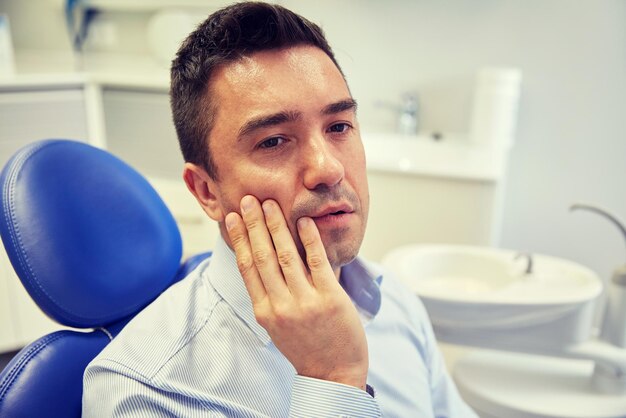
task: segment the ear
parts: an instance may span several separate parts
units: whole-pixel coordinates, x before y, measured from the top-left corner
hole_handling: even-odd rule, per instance
[[[183,177],[188,189],[195,197],[207,215],[212,219],[218,222],[222,222],[225,216],[220,203],[216,196],[217,186],[216,182],[207,174],[205,169],[200,166],[190,163],[185,163],[183,173]]]

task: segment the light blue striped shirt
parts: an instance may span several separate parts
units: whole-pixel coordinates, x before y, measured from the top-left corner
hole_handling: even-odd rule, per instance
[[[344,287],[358,306],[363,295],[375,303],[380,293],[380,309],[367,320],[366,331],[370,360],[368,382],[376,391],[374,398],[358,388],[296,375],[295,369],[273,344],[267,332],[255,320],[251,302],[237,268],[234,254],[220,238],[211,259],[203,263],[186,278],[172,287],[134,318],[88,367],[84,377],[83,417],[379,417],[476,417],[463,402],[446,371],[424,308],[415,296],[387,274],[380,286],[370,286],[378,267],[357,259],[341,270]],[[372,303],[363,303],[359,310],[364,317],[372,309]],[[359,281],[367,285],[359,289]]]

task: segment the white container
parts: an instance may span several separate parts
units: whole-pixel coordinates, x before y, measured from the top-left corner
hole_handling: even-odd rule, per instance
[[[602,328],[602,339],[620,348],[626,348],[626,265],[623,265],[614,271],[612,279],[608,284],[608,288],[607,293],[608,299],[605,310],[605,315]]]
[[[486,68],[479,71],[477,78],[474,96],[470,129],[470,137],[474,143],[482,145],[499,145],[507,147],[512,145],[514,141],[522,76],[521,70],[514,68]]]
[[[8,16],[5,14],[0,14],[0,76],[14,75],[15,71],[14,56],[9,23]]]

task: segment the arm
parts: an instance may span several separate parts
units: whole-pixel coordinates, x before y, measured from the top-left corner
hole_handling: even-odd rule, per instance
[[[129,369],[112,361],[103,360],[89,365],[84,375],[82,413],[83,418],[97,417],[168,418],[179,416],[191,417],[196,416],[207,416],[207,406],[196,400],[159,389],[151,385],[141,376]],[[225,415],[209,409],[213,416],[218,417]]]
[[[135,418],[209,417],[216,418],[238,416],[266,416],[250,409],[248,406],[231,402],[221,403],[207,397],[198,397],[191,394],[184,395],[153,386],[146,378],[115,362],[103,360],[90,364],[85,374],[82,410],[82,416],[86,418],[95,417]],[[351,386],[297,376],[294,382],[289,417],[325,418],[330,417],[371,417],[380,416],[376,403],[369,395]]]

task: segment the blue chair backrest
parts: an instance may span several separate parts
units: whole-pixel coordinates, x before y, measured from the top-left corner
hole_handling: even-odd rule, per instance
[[[176,222],[164,203],[144,177],[119,159],[107,152],[80,142],[61,140],[46,140],[29,145],[17,152],[5,166],[0,176],[2,199],[0,206],[0,234],[13,268],[32,298],[47,315],[59,323],[70,327],[94,329],[90,332],[63,330],[45,336],[25,347],[7,366],[0,375],[0,416],[15,417],[80,417],[83,369],[109,342],[131,318],[170,285],[183,277],[211,253],[200,254],[181,266],[182,242]]]

